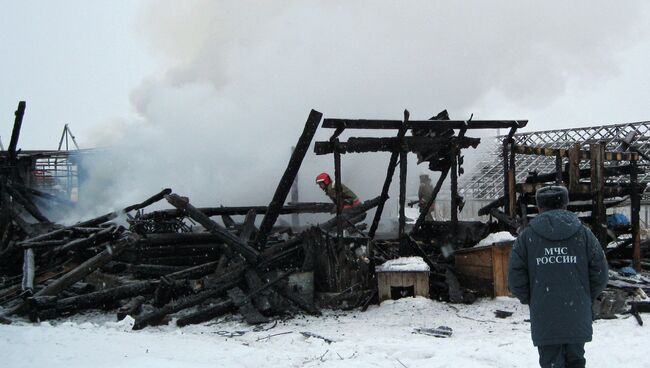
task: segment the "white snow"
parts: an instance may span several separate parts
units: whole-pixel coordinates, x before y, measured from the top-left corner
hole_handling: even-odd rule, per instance
[[[426,263],[421,257],[400,257],[400,258],[389,260],[379,266],[375,268],[376,272],[415,272],[430,271],[430,267]]]
[[[493,244],[502,242],[513,241],[517,238],[507,231],[501,231],[503,232],[492,233],[480,241],[475,247],[480,247],[493,245]]]
[[[201,367],[434,367],[537,367],[537,351],[531,343],[527,308],[511,298],[483,299],[473,305],[450,305],[419,297],[384,302],[381,306],[371,306],[367,312],[354,311],[346,312],[328,311],[321,317],[301,317],[263,326],[264,331],[237,321],[214,322],[177,329],[173,324],[136,331],[129,331],[130,320],[120,324],[113,321],[114,315],[97,314],[93,313],[74,317],[72,322],[52,322],[35,325],[24,322],[0,327],[0,353],[3,367],[93,368],[116,367],[140,368]],[[586,356],[589,367],[616,367],[639,368],[648,366],[646,347],[650,337],[647,327],[639,327],[630,315],[614,320],[599,320],[594,323],[594,341],[586,345]],[[451,338],[440,338],[412,333],[417,328],[433,328],[446,325],[454,330]],[[507,319],[494,318],[494,311],[498,309],[515,312]],[[299,333],[307,331],[334,340],[331,344],[314,337],[308,338]]]

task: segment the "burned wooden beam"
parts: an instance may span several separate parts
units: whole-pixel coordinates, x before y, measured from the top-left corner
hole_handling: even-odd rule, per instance
[[[125,304],[120,307],[117,311],[117,321],[123,320],[127,315],[130,316],[135,317],[139,314],[146,299],[144,296],[140,295],[131,299]]]
[[[224,228],[212,220],[189,203],[189,199],[174,194],[166,195],[167,201],[175,207],[181,210],[186,211],[189,216],[203,226],[209,232],[219,237],[225,244],[221,245],[222,250],[227,254],[231,253],[233,250],[244,257],[249,264],[255,264],[258,259],[259,253],[254,249]]]
[[[335,192],[336,216],[337,222],[336,226],[337,232],[337,239],[340,246],[342,246],[343,228],[343,222],[341,218],[342,209],[343,205],[342,200],[342,189],[341,166],[341,158],[339,146],[339,140],[335,139],[333,142],[334,146],[334,155],[335,177]]]
[[[246,242],[250,241],[251,237],[256,229],[255,222],[256,214],[255,210],[251,209],[246,215],[242,229],[239,236],[242,241]]]
[[[603,158],[605,150],[604,145],[598,144],[590,145],[591,193],[592,191],[592,228],[602,247],[606,250],[608,242],[607,227],[607,218],[606,209],[604,204],[605,198],[604,187],[605,189],[604,162]]]
[[[26,101],[20,101],[17,108],[15,112],[15,118],[9,145],[7,149],[8,155],[8,160],[11,164],[15,163],[17,157],[16,152],[21,129],[23,119],[26,107]]]
[[[106,264],[125,249],[135,243],[139,237],[135,234],[129,233],[124,233],[121,238],[116,241],[112,244],[107,246],[105,250],[84,262],[34,294],[35,297],[48,296],[54,296],[82,279],[98,268]],[[17,313],[21,313],[25,310],[26,304],[22,303],[6,312],[7,316]]]
[[[408,136],[400,139],[393,137],[376,138],[374,137],[350,137],[347,142],[339,143],[340,153],[347,153],[384,152],[392,152],[404,150],[415,153],[427,150],[437,146],[446,147],[454,140],[460,148],[476,147],[480,142],[480,138],[460,137],[454,137],[450,138],[446,137]],[[327,141],[315,142],[314,152],[318,155],[329,154],[334,152],[334,143]]]
[[[242,206],[240,207],[198,207],[197,209],[208,217],[228,215],[230,216],[237,215],[245,215],[250,211],[254,211],[258,215],[267,213],[269,206]],[[282,207],[279,214],[321,213],[329,213],[333,211],[335,204],[329,203],[298,203],[288,204]],[[144,220],[161,218],[178,217],[184,216],[183,211],[175,209],[163,210],[151,212],[142,215],[138,219]]]
[[[138,330],[159,321],[167,315],[199,304],[209,299],[217,297],[224,293],[231,288],[237,285],[240,281],[246,268],[243,264],[237,264],[232,266],[221,276],[214,283],[215,286],[201,291],[196,294],[181,298],[153,311],[140,315],[135,319],[134,330]]]
[[[528,120],[475,120],[471,121],[459,120],[434,121],[430,120],[414,120],[409,122],[407,129],[424,129],[433,131],[455,129],[501,129],[510,128],[514,126],[521,128],[527,125]],[[378,120],[356,119],[336,119],[328,118],[323,121],[322,127],[327,128],[338,129],[342,128],[347,129],[388,129],[397,130],[401,129],[403,125],[403,121],[397,120]]]
[[[109,307],[119,300],[145,294],[149,294],[154,291],[159,281],[143,281],[135,283],[102,290],[90,293],[67,298],[59,299],[52,303],[52,308],[59,313],[63,312],[68,313],[76,310]],[[37,296],[27,299],[30,305],[39,309],[52,302],[47,301],[47,296]]]
[[[269,205],[269,210],[265,215],[260,226],[255,242],[260,249],[265,245],[268,235],[276,221],[285,202],[300,167],[317,129],[322,117],[322,113],[312,110],[308,118],[303,131],[293,151],[287,167],[277,187],[274,195]]]
[[[208,307],[187,315],[180,318],[175,322],[178,327],[183,327],[188,325],[201,323],[204,322],[209,321],[226,313],[234,309],[234,304],[231,298],[227,298],[216,303]]]
[[[380,221],[384,206],[389,197],[388,194],[399,156],[399,152],[395,151],[391,153],[391,155],[388,166],[385,179],[380,196],[380,200],[371,225],[368,235],[370,239],[373,239],[374,237]],[[402,126],[397,135],[397,139],[401,140],[404,137],[407,130],[406,127]]]
[[[126,232],[118,240],[107,246],[105,250],[81,264],[77,267],[64,275],[35,294],[35,296],[44,296],[55,295],[83,278],[98,268],[102,266],[118,255],[128,247],[134,244],[138,240],[138,235]]]
[[[162,199],[167,194],[171,193],[171,189],[164,189],[163,191],[140,203],[129,206],[120,211],[116,211],[88,220],[77,223],[73,225],[60,228],[50,232],[33,237],[24,240],[24,242],[39,242],[44,240],[48,240],[63,236],[67,232],[76,228],[81,228],[94,227],[118,217],[120,214],[143,208]]]

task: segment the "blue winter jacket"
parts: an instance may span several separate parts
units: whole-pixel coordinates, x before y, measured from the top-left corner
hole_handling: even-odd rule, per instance
[[[601,246],[591,231],[583,225],[574,213],[564,210],[550,210],[537,215],[517,238],[510,256],[508,282],[510,290],[522,303],[530,305],[531,334],[535,346],[544,345],[582,343],[592,340],[592,303],[608,282],[608,269],[605,257]]]

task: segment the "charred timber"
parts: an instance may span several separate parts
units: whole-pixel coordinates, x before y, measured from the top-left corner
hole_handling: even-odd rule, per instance
[[[257,214],[266,214],[268,210],[268,206],[243,206],[241,207],[202,207],[197,209],[208,217],[228,215],[245,215],[252,210]],[[279,214],[319,213],[331,213],[335,206],[331,203],[298,203],[294,204],[287,204],[281,208]],[[185,215],[181,210],[164,210],[147,213],[142,215],[138,219],[143,220],[163,218],[181,217]]]
[[[145,294],[149,294],[154,291],[159,281],[145,281],[136,283],[103,290],[77,296],[57,300],[50,306],[55,309],[60,313],[69,313],[77,310],[94,308],[101,309],[112,306],[117,301],[123,299]],[[51,303],[48,299],[50,297],[33,297],[27,299],[31,306],[41,309]]]
[[[44,234],[27,239],[23,242],[41,242],[39,241],[54,239],[63,237],[65,234],[76,228],[85,228],[98,226],[119,216],[119,215],[133,210],[137,210],[145,207],[162,199],[167,194],[171,193],[171,189],[164,189],[163,191],[140,203],[129,206],[119,211],[115,211],[104,215],[69,226],[58,229]]]
[[[255,242],[260,250],[264,246],[271,231],[279,215],[293,184],[300,167],[322,118],[322,113],[314,110],[311,110],[303,131],[293,151],[286,169],[277,187],[273,197],[269,204],[269,208],[260,225]]]
[[[425,120],[421,121],[417,120],[411,120],[407,126],[407,129],[424,129],[434,131],[440,131],[452,129],[502,129],[515,127],[520,128],[527,126],[527,120],[474,120],[470,121],[458,120],[442,120],[444,121]],[[322,126],[323,128],[342,129],[390,129],[397,130],[403,128],[403,121],[399,120],[377,120],[355,119],[324,119]]]
[[[9,145],[7,150],[8,152],[8,157],[10,164],[15,163],[17,157],[16,152],[20,133],[23,119],[26,107],[26,101],[20,101],[17,108],[15,112],[15,118],[11,137]]]
[[[347,142],[337,144],[341,153],[387,152],[399,152],[404,150],[417,153],[422,151],[429,150],[435,147],[448,147],[454,141],[457,143],[459,148],[477,147],[480,142],[480,138],[462,137],[457,137],[453,138],[441,137],[412,136],[399,139],[395,137],[376,138],[368,137],[361,138],[355,137],[349,138]],[[333,153],[335,148],[333,142],[316,142],[314,152],[318,155],[328,154]]]
[[[189,308],[204,302],[209,299],[217,297],[224,293],[229,289],[233,287],[239,283],[247,267],[241,263],[231,267],[220,277],[218,282],[215,282],[216,287],[203,290],[196,294],[179,299],[162,307],[148,313],[143,314],[137,317],[134,324],[133,329],[138,330],[159,321],[167,315],[184,309]]]
[[[117,310],[117,321],[121,321],[123,319],[127,316],[136,316],[139,314],[146,299],[144,296],[140,295],[133,298],[123,305]]]
[[[369,238],[373,239],[379,224],[385,203],[388,200],[389,196],[388,194],[394,173],[397,165],[397,161],[399,157],[399,152],[396,151],[391,153],[391,156],[389,162],[385,179],[380,196],[380,201],[375,212],[372,224],[368,234]],[[398,132],[397,139],[400,140],[404,137],[407,130],[403,124],[402,128]]]
[[[237,253],[241,255],[251,264],[255,264],[259,256],[258,252],[226,229],[212,220],[189,203],[189,200],[185,197],[181,197],[175,194],[171,194],[166,196],[168,202],[179,209],[185,211],[193,219],[203,226],[209,232],[217,236],[220,240],[224,242],[221,249],[227,254],[231,253],[231,248]]]

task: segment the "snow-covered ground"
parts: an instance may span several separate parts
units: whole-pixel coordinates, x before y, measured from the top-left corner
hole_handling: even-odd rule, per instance
[[[484,299],[473,305],[452,305],[421,298],[408,298],[373,306],[366,312],[352,311],[348,312],[330,311],[321,317],[300,317],[261,326],[257,328],[235,320],[210,322],[205,324],[180,328],[170,325],[147,328],[141,331],[131,331],[129,321],[114,322],[114,316],[94,313],[77,316],[71,321],[55,321],[34,325],[26,322],[0,327],[0,367],[41,367],[56,368],[149,367],[156,368],[179,367],[465,367],[533,367],[537,365],[537,353],[531,342],[527,308],[511,298]],[[650,338],[647,327],[638,326],[634,318],[621,317],[616,320],[599,320],[594,323],[594,341],[586,345],[588,367],[649,367],[650,363],[646,349]],[[454,330],[451,338],[439,338],[412,332],[417,328],[433,328],[446,325]],[[515,312],[510,318],[498,319],[493,315],[497,309]],[[317,337],[306,337],[300,332],[309,332],[331,339],[331,344]]]

